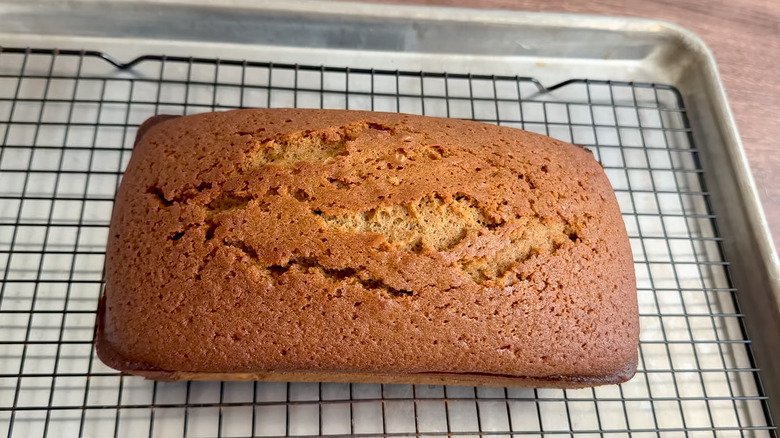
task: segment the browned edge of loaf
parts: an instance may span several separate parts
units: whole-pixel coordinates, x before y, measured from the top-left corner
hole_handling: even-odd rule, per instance
[[[160,115],[156,115],[144,121],[139,127],[137,131],[136,136],[134,143],[134,146],[138,144],[138,143],[147,132],[154,126],[158,124],[168,120],[173,119],[180,117],[175,115],[167,115],[164,114]]]
[[[388,373],[384,372],[347,372],[324,370],[311,371],[303,370],[284,371],[270,370],[253,370],[249,372],[235,372],[231,373],[163,370],[147,364],[127,360],[112,347],[105,337],[105,296],[101,299],[98,311],[96,342],[97,353],[101,360],[111,367],[118,369],[130,374],[163,381],[186,380],[264,380],[269,381],[336,382],[395,383],[499,386],[532,387],[576,388],[607,384],[623,383],[635,375],[637,364],[637,354],[622,369],[608,376],[552,376],[536,377],[485,373],[409,372]],[[152,126],[180,116],[159,115],[148,119],[139,128],[135,143],[137,144]]]
[[[271,370],[266,371],[233,373],[213,373],[160,370],[142,363],[132,362],[123,357],[111,347],[104,337],[105,296],[99,302],[95,345],[98,356],[105,364],[124,373],[162,382],[185,381],[258,381],[281,382],[324,382],[402,384],[468,386],[512,387],[575,389],[603,385],[624,383],[632,378],[636,373],[637,361],[627,364],[624,370],[612,376],[579,378],[566,376],[553,376],[542,378],[470,373],[393,373],[287,371],[283,372]]]

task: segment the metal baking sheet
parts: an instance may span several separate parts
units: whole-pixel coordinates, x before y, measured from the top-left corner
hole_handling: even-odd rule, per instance
[[[780,344],[777,259],[711,53],[696,37],[675,25],[649,20],[512,12],[296,1],[284,3],[235,0],[228,2],[189,1],[0,3],[0,139],[0,268],[3,272],[0,294],[0,435],[15,436],[217,436],[289,435],[554,434],[771,436],[775,433],[768,415],[777,406],[780,366],[771,359]],[[101,289],[105,234],[116,185],[126,164],[137,124],[155,113],[193,113],[247,106],[289,106],[369,109],[474,119],[532,130],[588,146],[602,162],[618,195],[634,248],[642,322],[640,373],[627,385],[575,391],[376,385],[230,383],[158,384],[116,374],[95,359],[91,346],[94,312]],[[82,50],[100,51],[111,56],[113,63]],[[8,47],[62,50],[19,51]]]

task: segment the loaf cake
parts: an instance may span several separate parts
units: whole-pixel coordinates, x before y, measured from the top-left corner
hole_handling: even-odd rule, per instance
[[[613,190],[601,166],[587,149],[517,129],[467,121],[398,114],[335,110],[257,109],[149,119],[139,130],[136,145],[117,194],[107,247],[105,292],[99,307],[96,347],[101,361],[118,370],[158,380],[239,380],[328,381],[515,386],[571,388],[624,382],[635,374],[637,364],[638,318],[635,276],[629,242]]]

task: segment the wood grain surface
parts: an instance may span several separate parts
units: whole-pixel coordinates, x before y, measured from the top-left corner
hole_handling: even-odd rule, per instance
[[[698,34],[714,53],[744,145],[775,242],[780,242],[780,0],[601,0],[579,1],[553,0],[392,0],[391,3],[557,12],[568,12],[662,19],[681,25]]]

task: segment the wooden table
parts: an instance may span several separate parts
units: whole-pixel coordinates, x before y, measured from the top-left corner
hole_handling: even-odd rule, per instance
[[[394,3],[559,12],[565,12],[655,18],[677,23],[698,34],[714,52],[736,120],[775,242],[780,244],[780,0],[601,0],[579,1],[553,0],[390,0]]]

